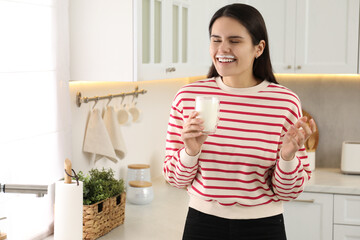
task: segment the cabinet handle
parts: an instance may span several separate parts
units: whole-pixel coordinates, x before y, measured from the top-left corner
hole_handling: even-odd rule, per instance
[[[176,70],[176,68],[174,67],[168,67],[170,68],[166,68],[165,72],[166,70],[166,73],[175,72]]]
[[[293,66],[289,65],[288,64],[287,69],[291,69],[292,67]]]
[[[313,199],[309,199],[307,200],[303,199],[305,200],[301,199],[296,199],[294,200],[292,201],[294,202],[298,202],[309,203],[313,203],[316,201]]]
[[[301,65],[298,65],[297,68],[298,69],[300,70],[302,68]]]

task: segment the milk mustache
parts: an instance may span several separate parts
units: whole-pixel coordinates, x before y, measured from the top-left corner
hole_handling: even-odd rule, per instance
[[[218,98],[217,97],[203,96],[197,96],[196,98],[195,111],[199,112],[199,117],[204,120],[204,128],[203,132],[208,134],[212,134],[215,133],[218,121],[218,117],[219,111],[220,102]]]

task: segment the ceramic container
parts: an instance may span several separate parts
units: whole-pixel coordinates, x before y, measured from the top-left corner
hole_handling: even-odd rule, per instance
[[[352,141],[344,141],[342,145],[341,166],[341,170],[343,173],[350,174],[360,174],[360,142]]]
[[[153,188],[151,182],[143,181],[130,181],[128,185],[127,194],[126,198],[128,202],[133,204],[140,205],[148,204],[153,200],[154,196]]]
[[[309,163],[310,167],[310,169],[312,172],[315,171],[315,156],[316,156],[314,151],[310,152],[307,152],[308,156]]]
[[[151,181],[150,172],[150,165],[144,164],[130,164],[129,166],[128,164],[127,178],[127,182],[134,181],[134,180],[139,181],[146,181],[150,182]]]

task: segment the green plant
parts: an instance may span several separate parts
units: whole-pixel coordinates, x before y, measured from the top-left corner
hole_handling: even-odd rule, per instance
[[[122,178],[118,180],[114,178],[114,173],[112,169],[107,169],[103,168],[102,170],[95,169],[91,169],[86,176],[81,170],[78,174],[79,180],[83,182],[83,205],[90,205],[95,203],[120,194],[124,192],[124,182]]]

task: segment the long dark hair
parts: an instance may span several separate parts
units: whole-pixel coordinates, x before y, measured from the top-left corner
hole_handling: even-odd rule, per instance
[[[269,45],[268,37],[265,23],[263,18],[258,10],[251,6],[244,4],[232,4],[223,7],[216,12],[213,16],[210,22],[209,27],[209,35],[211,36],[212,27],[215,21],[219,18],[224,16],[232,18],[236,20],[242,24],[248,31],[252,39],[253,45],[257,45],[261,40],[265,40],[265,47],[263,53],[259,57],[254,60],[253,69],[253,73],[256,78],[263,80],[265,79],[276,84],[277,82],[273,73],[272,66],[270,58]],[[208,78],[220,76],[215,67],[213,63],[210,68],[207,76]]]

